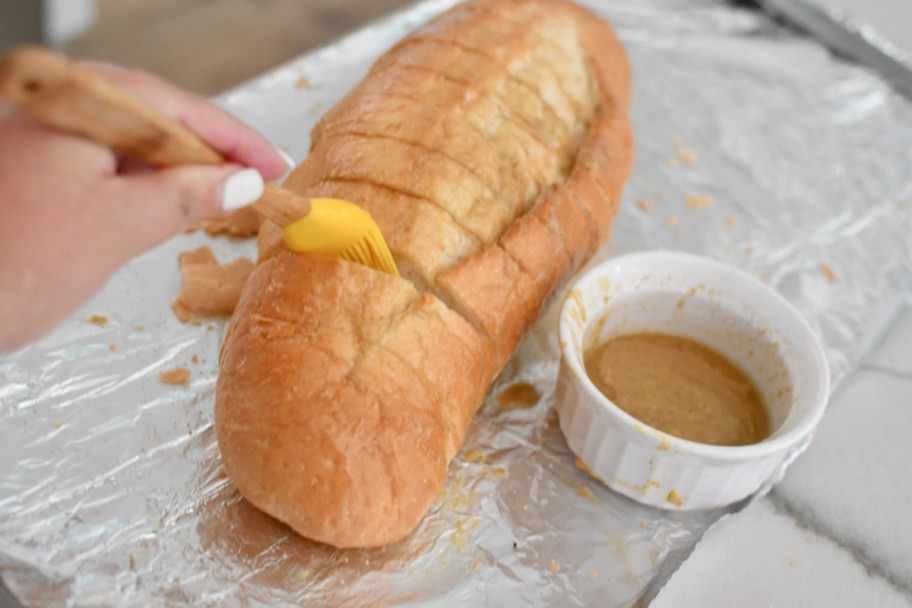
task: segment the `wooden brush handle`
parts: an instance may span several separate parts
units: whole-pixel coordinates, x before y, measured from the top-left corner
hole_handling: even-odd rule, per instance
[[[80,135],[154,166],[165,167],[189,164],[213,164],[224,162],[223,156],[182,126],[140,102],[102,77],[75,65],[63,57],[39,47],[26,47],[11,52],[0,64],[0,92],[50,126]]]
[[[216,164],[225,162],[225,157],[196,135],[173,120],[147,106],[92,71],[81,68],[61,56],[40,47],[24,47],[11,52],[0,61],[0,94],[15,102],[41,121],[55,128],[77,134],[106,146],[117,152],[158,167],[170,167],[195,164]],[[257,211],[283,226],[309,214],[310,205],[307,199],[268,183],[263,197],[254,204]]]

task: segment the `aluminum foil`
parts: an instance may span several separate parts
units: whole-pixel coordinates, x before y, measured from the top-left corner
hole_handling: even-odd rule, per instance
[[[452,606],[620,606],[645,604],[721,512],[678,514],[647,508],[609,490],[577,467],[555,421],[554,384],[557,372],[556,305],[551,306],[497,381],[451,469],[445,488],[416,533],[398,544],[374,550],[336,550],[304,540],[242,501],[222,470],[212,422],[217,353],[225,322],[183,326],[168,309],[179,288],[177,253],[208,241],[222,260],[253,255],[253,245],[195,235],[180,236],[122,268],[102,292],[46,339],[0,359],[0,577],[24,603],[51,606],[213,605]],[[647,249],[676,249],[708,255],[747,270],[775,287],[798,307],[824,339],[834,379],[842,379],[909,301],[912,290],[912,106],[873,73],[834,58],[817,43],[776,25],[762,14],[709,0],[603,0],[590,5],[613,21],[630,54],[634,75],[633,114],[639,157],[610,241],[596,259]],[[452,0],[430,0],[281,67],[221,97],[219,101],[301,160],[309,145],[308,132],[319,116],[365,74],[372,60],[413,27],[450,5]],[[504,407],[502,391],[527,382],[541,397],[530,407]],[[181,365],[193,371],[188,387],[159,384],[158,373]]]

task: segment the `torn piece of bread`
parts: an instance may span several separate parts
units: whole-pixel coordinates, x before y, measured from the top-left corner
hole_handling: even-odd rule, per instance
[[[209,236],[226,236],[241,239],[257,236],[262,219],[257,211],[251,207],[244,207],[233,212],[210,219],[202,223],[201,227]]]
[[[178,256],[182,281],[182,287],[177,299],[172,302],[172,308],[182,323],[204,318],[232,315],[244,285],[254,266],[248,259],[240,258],[225,265],[220,265],[209,248],[204,246],[195,250],[183,252]]]
[[[403,40],[377,61],[364,81],[328,112],[313,131],[311,153],[284,185],[308,197],[331,196],[350,200],[367,208],[383,232],[402,274],[401,278],[330,258],[286,251],[278,228],[266,221],[260,235],[260,262],[245,287],[222,350],[216,405],[216,430],[227,473],[247,500],[303,535],[341,548],[374,546],[399,540],[415,528],[441,489],[448,463],[461,446],[472,418],[491,384],[553,293],[607,239],[633,159],[633,142],[628,116],[629,70],[623,48],[607,24],[574,3],[561,0],[473,0],[454,7]]]

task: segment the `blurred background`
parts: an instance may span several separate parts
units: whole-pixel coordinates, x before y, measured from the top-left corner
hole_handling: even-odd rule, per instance
[[[204,95],[216,95],[314,47],[321,46],[366,23],[417,0],[0,0],[0,52],[23,42],[43,42],[78,58],[95,58],[141,68],[160,75],[185,88]],[[739,0],[770,7],[792,7],[783,12],[804,11],[800,5],[817,6],[869,25],[865,35],[875,32],[877,39],[912,57],[912,0]]]
[[[72,57],[106,60],[151,71],[187,89],[205,95],[218,94],[310,49],[327,44],[347,32],[408,4],[414,0],[0,0],[0,53],[17,44],[28,42],[43,42],[62,50]]]

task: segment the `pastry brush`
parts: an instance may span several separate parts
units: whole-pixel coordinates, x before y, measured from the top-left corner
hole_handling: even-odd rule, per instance
[[[80,135],[104,145],[117,152],[157,167],[166,167],[195,164],[218,164],[226,161],[225,157],[183,126],[145,105],[100,76],[76,65],[59,55],[40,47],[24,47],[11,52],[0,61],[0,93],[49,126]],[[266,184],[262,197],[253,204],[254,209],[283,228],[285,243],[291,250],[333,255],[396,275],[398,271],[388,247],[379,229],[368,212],[353,203],[337,199],[308,199],[275,185]]]

